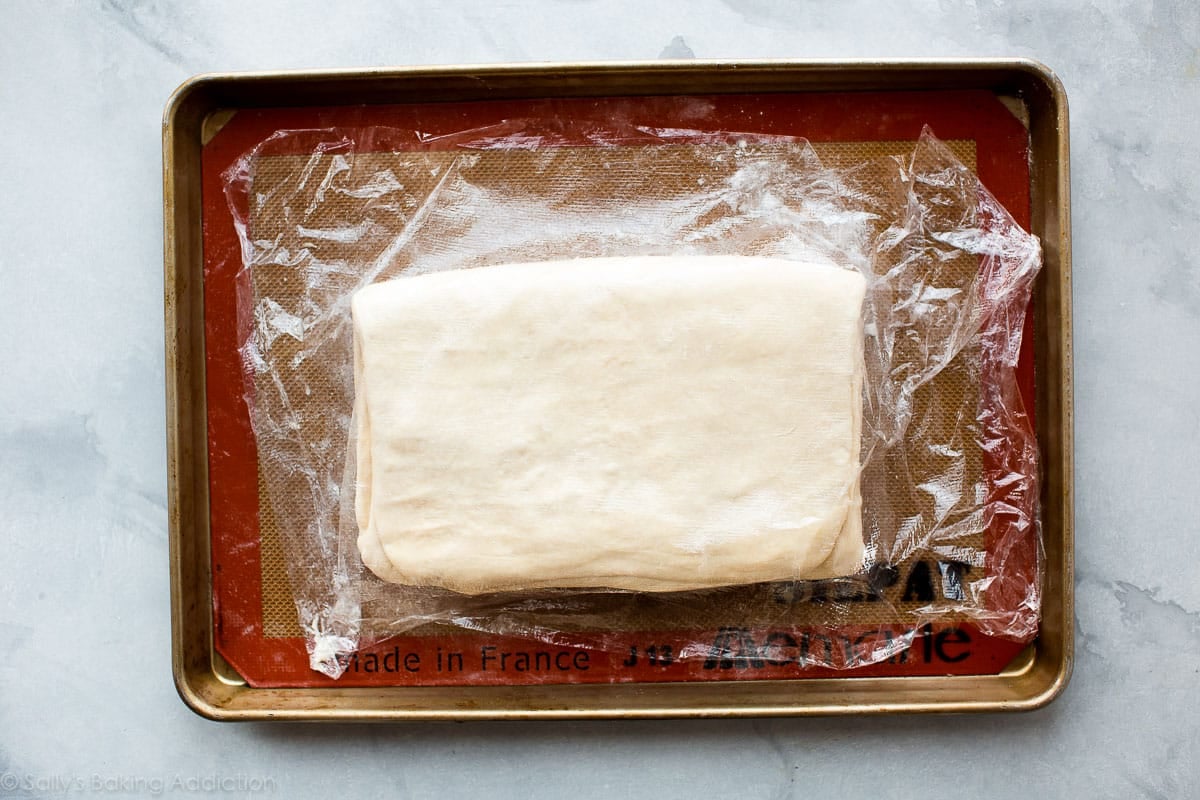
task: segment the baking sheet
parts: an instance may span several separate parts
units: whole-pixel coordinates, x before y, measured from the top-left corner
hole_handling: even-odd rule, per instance
[[[317,681],[304,681],[305,676],[279,667],[289,658],[289,649],[293,644],[286,607],[278,602],[277,592],[264,591],[263,587],[271,587],[271,570],[278,568],[277,556],[272,556],[269,522],[264,528],[268,534],[257,541],[258,559],[244,559],[238,563],[256,569],[259,588],[256,607],[240,605],[237,598],[256,594],[248,589],[256,577],[239,571],[234,563],[222,561],[220,557],[222,519],[227,521],[236,517],[249,518],[243,513],[249,504],[256,503],[260,488],[258,479],[250,480],[247,476],[227,467],[233,464],[253,464],[252,450],[240,452],[227,448],[233,439],[218,436],[217,447],[212,447],[213,426],[220,429],[221,423],[235,421],[213,399],[219,399],[221,369],[229,364],[222,362],[219,343],[221,292],[212,279],[214,265],[219,268],[232,265],[231,254],[223,252],[220,241],[214,243],[206,242],[206,256],[210,268],[204,283],[206,312],[204,320],[208,327],[209,339],[206,343],[208,379],[205,383],[209,401],[208,406],[209,459],[212,475],[221,478],[210,481],[211,496],[208,498],[213,515],[214,556],[213,589],[217,611],[211,628],[218,648],[238,662],[237,671],[243,674],[262,668],[269,678],[257,680],[261,685],[286,683],[320,685]],[[379,114],[395,113],[394,109],[376,107],[353,109],[319,108],[266,111],[262,110],[243,111],[231,118],[226,114],[220,126],[221,132],[214,135],[217,126],[210,121],[206,134],[212,141],[204,156],[207,160],[213,152],[220,154],[221,136],[237,130],[231,123],[245,125],[247,136],[254,137],[273,125],[292,124],[306,120],[328,121],[332,115],[349,114],[363,122]],[[777,95],[758,95],[755,100],[760,112],[764,106],[785,110],[791,119],[802,118],[805,122],[805,134],[815,140],[812,131],[821,129],[819,124],[823,119],[830,127],[829,137],[846,136],[845,127],[847,119],[854,118],[845,112],[851,96]],[[1030,182],[1027,173],[1012,179],[1012,152],[1008,154],[1009,169],[1005,170],[1005,160],[990,150],[985,150],[983,159],[979,164],[979,170],[986,183],[999,196],[1003,193],[1007,173],[1009,185],[1015,196],[1010,196],[1005,203],[1021,220],[1022,210],[1036,224],[1038,213],[1029,203]],[[940,650],[952,657],[946,663],[934,664],[933,671],[943,673],[961,670],[977,672],[998,672],[1006,662],[1011,664],[1009,674],[1028,672],[1038,659],[1027,656],[1015,665],[1010,662],[1011,651],[1000,657],[994,656],[986,663],[977,660],[960,667],[966,659],[952,660],[961,654],[955,647],[959,644],[957,634],[944,636],[938,646],[938,632],[931,631],[926,645],[914,649],[914,655],[925,653],[936,654]],[[888,92],[875,95],[875,102],[893,104],[891,110],[897,113],[866,115],[876,120],[884,119],[901,120],[898,124],[938,114],[945,116],[948,103],[956,94],[952,92],[924,93]],[[221,638],[237,631],[249,631],[257,635],[260,641],[271,641],[272,649],[260,650],[257,655],[253,653],[237,654],[230,640]],[[663,670],[645,672],[619,672],[618,665],[612,665],[612,674],[598,679],[648,681],[659,679]],[[753,677],[761,679],[753,684],[762,687],[775,682],[761,680],[781,676],[770,671],[754,672],[752,663],[739,665],[736,670],[729,668],[738,678]],[[582,705],[576,709],[579,713],[622,713],[622,696],[616,692],[609,694],[611,706],[590,711]],[[968,111],[960,110],[961,117],[969,119],[974,115],[978,122],[978,104],[986,102],[979,96],[973,95],[974,101],[965,102],[960,93],[958,100]],[[715,627],[713,637],[729,636],[729,630],[735,631],[733,642],[741,641],[741,630],[748,627],[733,624]],[[912,594],[912,570],[891,586]],[[816,142],[819,147],[825,144],[827,154],[846,146],[846,141],[831,138],[824,143]],[[381,673],[359,672],[364,684],[380,683]],[[691,713],[716,713],[716,708],[699,703],[692,708]],[[720,675],[721,662],[735,659],[718,659],[716,668],[700,678],[725,677]],[[797,713],[817,705],[792,702],[789,713]],[[241,538],[237,540],[243,554],[251,553],[254,547],[248,547],[244,529]],[[978,146],[978,132],[957,140]],[[921,674],[920,670],[911,669],[920,658],[915,658],[904,664],[911,674]],[[597,67],[595,74],[597,81],[602,77],[613,78],[613,74]],[[237,589],[222,596],[221,590],[222,580]],[[499,715],[528,710],[524,708],[495,709]],[[1058,247],[1058,278],[1062,276],[1062,248]],[[464,644],[461,652],[472,652],[475,648],[488,646],[473,642],[474,648]],[[489,682],[488,677],[475,675],[473,685]],[[1043,165],[1034,158],[1034,174],[1036,180]],[[210,234],[213,220],[205,217],[205,232]],[[936,566],[925,563],[924,570],[930,577]],[[987,101],[998,107],[994,93],[987,93]],[[794,75],[799,76],[805,71],[801,66],[793,66]],[[757,631],[746,641],[755,642],[763,632]],[[202,598],[192,595],[187,600],[193,604]],[[648,640],[643,635],[643,649],[646,641],[656,641],[662,637],[653,637]],[[742,103],[738,113],[745,115],[746,104]],[[209,663],[216,663],[220,660],[212,653]],[[227,679],[237,684],[238,678],[228,674]],[[893,138],[889,148],[904,138]],[[502,677],[501,683],[511,682],[511,677]],[[172,250],[170,237],[168,243],[169,261]],[[453,112],[449,106],[441,106],[448,114]],[[647,624],[647,631],[662,633],[651,629],[655,626]],[[435,709],[427,708],[424,713],[435,714]],[[854,101],[862,101],[864,96],[853,96]],[[770,692],[764,688],[763,697],[770,697]],[[696,73],[692,79],[700,81],[702,76]],[[285,634],[272,637],[268,632],[268,619],[271,634]],[[948,132],[939,129],[939,134],[945,137]],[[230,460],[228,464],[221,463],[224,456]],[[344,708],[350,714],[353,703]],[[196,497],[187,498],[194,506]],[[797,598],[784,598],[785,603]],[[679,676],[672,676],[670,680],[679,680]],[[1021,196],[1024,189],[1024,210]],[[1044,219],[1045,208],[1039,211]],[[235,142],[229,145],[231,152],[234,148]],[[208,175],[207,163],[203,177]],[[989,169],[992,173],[992,180],[988,178]],[[263,613],[272,608],[274,613]],[[429,657],[437,656],[430,650]],[[592,675],[601,676],[600,670]],[[642,663],[648,661],[643,654]],[[500,643],[494,646],[501,647],[506,643]],[[837,155],[826,155],[833,159]],[[1055,579],[1062,578],[1057,573]]]

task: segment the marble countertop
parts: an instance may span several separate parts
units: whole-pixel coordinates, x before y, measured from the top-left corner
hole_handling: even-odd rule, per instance
[[[968,797],[1182,797],[1200,794],[1200,542],[1196,455],[1200,427],[1200,268],[1193,255],[1200,222],[1200,15],[1190,1],[1134,2],[803,3],[769,0],[701,0],[676,4],[623,1],[276,3],[22,3],[0,0],[0,459],[0,539],[5,577],[0,609],[0,794],[246,794],[426,797],[751,797],[948,795]],[[540,60],[811,57],[1030,56],[1050,64],[1067,85],[1072,113],[1077,444],[1077,664],[1070,688],[1050,707],[1027,715],[749,721],[342,726],[218,725],[195,716],[176,697],[170,670],[163,398],[160,119],[167,95],[190,74],[208,71]]]

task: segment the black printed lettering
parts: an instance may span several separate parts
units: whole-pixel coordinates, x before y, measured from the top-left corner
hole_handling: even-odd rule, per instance
[[[957,627],[953,627],[946,630],[940,631],[935,638],[934,648],[939,659],[948,663],[956,663],[964,660],[970,656],[969,646],[953,654],[946,652],[946,645],[969,645],[971,640],[967,631]]]
[[[915,600],[923,602],[929,602],[934,600],[933,581],[929,563],[924,560],[918,560],[913,565],[907,579],[902,600],[907,601]]]

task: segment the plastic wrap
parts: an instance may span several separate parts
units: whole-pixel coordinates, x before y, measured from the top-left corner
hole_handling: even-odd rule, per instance
[[[853,646],[804,649],[802,664],[844,670],[892,658],[910,646],[922,623],[944,617],[969,621],[985,634],[1025,641],[1036,635],[1040,602],[1038,448],[1013,375],[1041,248],[927,129],[910,156],[824,165],[807,141],[786,137],[640,128],[594,136],[584,147],[513,119],[504,125],[429,139],[388,128],[282,131],[262,143],[225,174],[226,191],[243,247],[238,304],[248,403],[259,452],[261,485],[282,541],[292,591],[314,669],[336,678],[345,668],[347,655],[392,636],[420,631],[476,631],[594,650],[620,646],[617,634],[632,630],[675,631],[683,637],[675,658],[712,658],[712,630],[736,626],[781,626],[819,633],[854,630]],[[832,262],[867,278],[861,479],[867,560],[860,574],[823,582],[801,581],[670,593],[558,590],[467,596],[434,588],[385,584],[364,568],[355,543],[352,413],[354,401],[350,296],[372,282],[422,273],[505,263],[603,256],[737,254]],[[883,589],[896,583],[899,566],[923,554],[933,554],[940,591],[889,602]],[[872,600],[869,614],[848,598]]]

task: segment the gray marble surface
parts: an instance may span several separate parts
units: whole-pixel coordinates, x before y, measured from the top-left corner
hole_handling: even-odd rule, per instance
[[[1193,797],[1200,795],[1200,544],[1196,483],[1200,424],[1200,269],[1193,256],[1200,229],[1200,12],[1191,0],[910,3],[695,0],[689,3],[589,2],[152,3],[121,0],[79,4],[0,1],[0,570],[0,794],[242,794],[264,780],[277,796],[508,797],[798,797],[802,796]],[[1074,183],[1078,534],[1078,663],[1067,693],[1043,712],[1014,716],[708,722],[355,726],[217,725],[191,714],[177,698],[170,679],[163,392],[159,119],[167,96],[190,73],[221,70],[563,59],[694,57],[1032,56],[1056,69],[1071,100]],[[194,782],[214,775],[241,782],[215,786]]]

